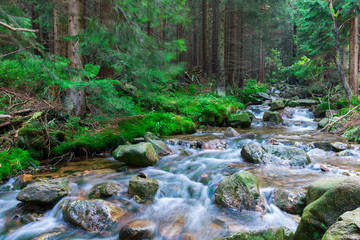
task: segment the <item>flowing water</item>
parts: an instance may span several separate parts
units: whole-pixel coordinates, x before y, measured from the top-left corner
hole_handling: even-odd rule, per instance
[[[177,141],[166,141],[175,153],[171,156],[163,157],[155,166],[142,169],[129,169],[120,172],[116,171],[124,166],[109,156],[92,159],[79,159],[62,166],[58,171],[39,173],[35,177],[67,176],[72,183],[72,192],[71,196],[64,198],[54,207],[39,214],[39,221],[26,224],[21,223],[19,219],[20,209],[24,207],[15,199],[18,192],[9,190],[14,183],[13,179],[1,187],[0,198],[0,239],[32,239],[45,233],[51,233],[52,239],[118,239],[118,233],[121,226],[132,220],[139,219],[150,219],[158,225],[160,230],[157,239],[162,239],[179,230],[183,233],[190,233],[194,235],[200,240],[214,239],[248,229],[256,229],[268,226],[286,226],[295,231],[300,217],[285,213],[275,206],[273,198],[274,191],[279,188],[301,191],[316,179],[345,174],[353,174],[360,169],[359,152],[357,146],[350,150],[348,156],[341,157],[332,152],[326,152],[312,147],[311,142],[326,140],[331,141],[345,141],[340,137],[316,132],[317,125],[311,112],[304,108],[289,108],[290,115],[282,126],[266,126],[259,120],[269,108],[265,106],[250,106],[248,110],[254,113],[258,120],[250,129],[237,129],[240,134],[254,133],[255,137],[248,138],[241,136],[233,138],[225,138],[223,134],[224,129],[211,129],[211,132],[200,132],[193,135],[171,137]],[[123,185],[123,193],[107,199],[118,204],[129,212],[127,218],[120,222],[110,233],[100,234],[88,233],[77,228],[64,221],[61,209],[64,201],[86,197],[94,185],[108,181]],[[260,191],[268,211],[264,214],[259,212],[245,211],[241,212],[229,209],[219,208],[214,204],[214,193],[218,184],[223,177],[242,170],[247,170],[253,173],[259,181]],[[312,162],[305,168],[298,168],[282,166],[260,166],[245,162],[240,155],[241,149],[245,144],[270,144],[274,143],[300,147],[309,152]],[[145,172],[149,177],[159,181],[160,188],[153,202],[148,204],[138,204],[127,193],[127,186],[130,177],[141,171]],[[189,144],[177,145],[183,140],[192,141],[207,140],[220,139],[227,141],[227,146],[225,150],[201,150],[191,148]],[[325,165],[329,168],[329,172],[322,172],[319,165]],[[184,150],[191,152],[192,156],[183,156],[179,154]]]

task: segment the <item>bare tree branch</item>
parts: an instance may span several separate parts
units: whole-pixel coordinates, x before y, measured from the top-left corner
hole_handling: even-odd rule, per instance
[[[0,57],[1,58],[7,57],[8,56],[22,51],[27,49],[35,47],[36,46],[30,46],[14,51],[1,56]]]
[[[0,22],[0,26],[2,26],[12,31],[17,32],[28,32],[35,33],[39,31],[40,30],[35,30],[23,28],[15,28],[1,21]]]

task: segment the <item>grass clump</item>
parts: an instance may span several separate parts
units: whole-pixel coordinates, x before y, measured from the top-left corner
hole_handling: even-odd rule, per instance
[[[20,149],[21,148],[15,148],[14,150],[8,151],[0,152],[0,179],[1,181],[4,177],[12,174],[16,174],[20,171],[31,166],[31,164],[37,165],[38,163],[39,162],[33,159],[28,151]]]

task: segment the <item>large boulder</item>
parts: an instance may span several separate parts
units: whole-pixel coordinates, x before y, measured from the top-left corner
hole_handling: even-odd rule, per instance
[[[124,240],[130,240],[145,239],[149,239],[153,236],[155,232],[157,227],[155,223],[149,220],[136,220],[129,223],[122,227],[119,233],[119,239]]]
[[[286,227],[280,226],[282,227],[273,226],[272,227],[268,227],[256,230],[251,230],[244,232],[240,232],[229,237],[227,237],[219,239],[220,240],[292,240],[293,238],[293,234],[290,229]]]
[[[329,227],[335,223],[339,216],[348,211],[352,211],[359,207],[360,199],[360,177],[350,177],[341,182],[329,190],[317,200],[313,202],[305,208],[299,225],[295,234],[295,240],[300,240],[309,239],[318,240],[322,238],[322,237]]]
[[[119,146],[113,151],[113,155],[116,160],[132,165],[142,167],[151,166],[155,165],[158,161],[159,157],[156,151],[151,143],[138,143],[140,144],[132,145],[121,145]]]
[[[273,111],[283,109],[285,108],[285,104],[284,99],[275,99],[277,100],[272,100],[271,102],[270,111]]]
[[[305,194],[302,192],[291,191],[282,189],[279,189],[275,192],[274,197],[275,205],[285,212],[292,214],[301,214],[306,205],[305,204]]]
[[[310,158],[306,152],[303,149],[292,147],[277,145],[268,145],[260,146],[252,144],[248,144],[243,147],[241,153],[242,157],[247,161],[257,164],[274,164],[281,165],[300,166],[304,166],[311,162]]]
[[[223,178],[220,182],[215,192],[215,202],[220,206],[232,208],[238,210],[256,210],[258,206],[262,207],[262,200],[256,182],[255,176],[249,172],[243,171],[245,172],[239,172]]]
[[[358,208],[353,211],[350,211],[343,214],[338,218],[337,222],[330,227],[326,232],[323,237],[322,240],[351,240],[360,239],[360,208]]]
[[[247,128],[251,126],[252,120],[248,113],[247,114],[244,110],[243,112],[239,112],[241,113],[231,115],[229,119],[229,122],[232,127],[243,128]]]
[[[332,177],[330,178],[326,178],[320,179],[316,181],[309,185],[306,195],[306,205],[310,204],[318,199],[329,190],[338,184],[346,179],[348,177]]]
[[[101,200],[78,200],[71,202],[65,206],[63,210],[64,218],[71,223],[89,232],[99,232],[106,231],[127,213],[121,208],[113,203],[107,201]]]
[[[299,106],[310,107],[318,104],[318,101],[310,99],[300,99],[296,101],[299,103]]]
[[[145,141],[149,143],[151,143],[158,155],[162,156],[166,156],[174,154],[174,152],[163,142],[159,140],[158,139],[155,135],[149,132],[147,132],[144,136]]]
[[[156,180],[146,177],[135,175],[130,178],[128,191],[130,195],[139,197],[143,200],[153,199],[156,194],[156,193],[159,188],[159,184]]]
[[[60,178],[56,179],[42,182],[36,182],[32,184],[27,186],[19,192],[16,198],[20,201],[28,203],[41,204],[54,204],[58,202],[62,198],[70,194],[69,185],[69,180],[65,178]]]
[[[280,113],[271,111],[268,111],[264,113],[263,117],[263,121],[266,122],[271,122],[276,124],[280,124],[284,122],[283,118],[281,117]]]

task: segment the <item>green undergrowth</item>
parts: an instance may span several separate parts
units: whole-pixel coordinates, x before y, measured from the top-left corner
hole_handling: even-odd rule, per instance
[[[146,132],[151,132],[157,135],[165,136],[179,134],[190,134],[196,132],[196,124],[190,119],[186,117],[181,116],[170,113],[152,113],[145,115],[132,117],[121,120],[118,124],[118,128],[122,135],[126,140],[130,140],[136,137],[143,137]]]
[[[16,174],[20,171],[29,167],[33,164],[34,166],[38,164],[39,162],[33,159],[28,151],[20,149],[21,148],[15,148],[14,150],[8,151],[0,152],[0,179],[1,181],[4,177],[12,174]]]
[[[195,122],[201,124],[206,124],[216,126],[222,125],[228,118],[228,117],[238,109],[243,109],[246,107],[233,96],[225,97],[220,97],[214,94],[192,95],[185,94],[181,92],[176,93],[171,93],[154,96],[150,96],[145,99],[142,104],[146,109],[153,109],[160,112],[170,112],[191,118]]]

